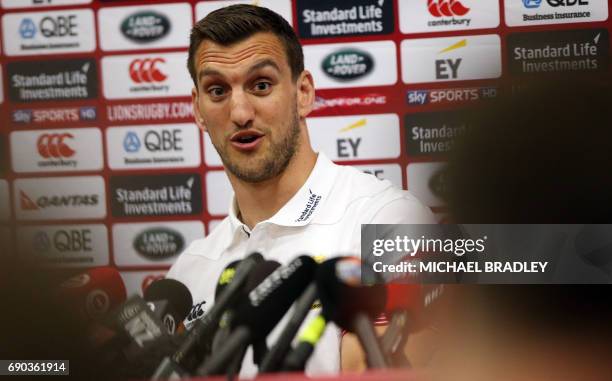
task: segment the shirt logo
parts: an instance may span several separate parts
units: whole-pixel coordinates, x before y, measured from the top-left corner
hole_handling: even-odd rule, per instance
[[[318,205],[322,197],[322,196],[318,195],[314,193],[309,189],[310,194],[305,207],[300,216],[296,221],[297,222],[305,221],[309,218],[310,218],[314,211]]]

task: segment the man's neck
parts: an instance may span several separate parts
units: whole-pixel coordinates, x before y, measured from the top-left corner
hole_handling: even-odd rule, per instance
[[[295,155],[282,173],[274,178],[258,183],[250,183],[239,180],[232,175],[228,174],[234,190],[238,209],[237,211],[240,220],[252,229],[256,224],[273,216],[294,196],[307,180],[316,164],[317,156],[309,146],[309,150],[301,155]]]

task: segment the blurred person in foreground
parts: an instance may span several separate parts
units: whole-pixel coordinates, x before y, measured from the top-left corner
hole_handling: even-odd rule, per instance
[[[220,157],[234,192],[227,217],[205,238],[194,241],[180,256],[167,275],[182,282],[190,289],[195,303],[193,317],[198,319],[213,303],[216,281],[227,264],[258,250],[268,259],[285,264],[303,253],[329,258],[339,255],[359,255],[361,224],[374,223],[434,223],[433,214],[411,194],[396,188],[388,181],[381,181],[354,168],[334,164],[322,152],[316,153],[310,143],[306,120],[313,108],[315,87],[311,73],[305,69],[302,48],[293,29],[282,17],[266,8],[248,5],[234,5],[214,11],[198,22],[192,29],[189,49],[188,68],[194,83],[192,98],[196,123],[208,135]],[[307,367],[307,373],[337,373],[340,369],[340,331],[331,326],[326,331]],[[248,352],[242,367],[242,375],[253,375],[256,369]],[[342,362],[355,356],[357,345],[342,351]]]
[[[612,150],[612,93],[609,81],[598,79],[557,78],[551,82],[534,81],[520,91],[503,95],[493,103],[471,114],[470,129],[456,144],[445,172],[447,183],[446,193],[451,220],[461,223],[609,223],[612,219],[612,183],[610,154]],[[607,284],[593,285],[475,285],[458,287],[440,325],[439,348],[431,368],[436,380],[474,381],[489,380],[521,380],[590,381],[609,380],[612,370],[612,288]],[[608,246],[606,255],[612,260],[612,246]]]

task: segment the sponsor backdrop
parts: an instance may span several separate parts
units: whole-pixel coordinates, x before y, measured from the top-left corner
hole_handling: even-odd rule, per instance
[[[249,3],[274,9],[292,24],[304,45],[306,68],[313,73],[317,89],[315,110],[307,122],[313,145],[338,163],[352,166],[414,192],[443,221],[446,217],[441,197],[445,182],[439,171],[456,137],[469,128],[464,117],[469,105],[480,104],[511,88],[507,80],[524,81],[551,73],[575,72],[606,76],[610,74],[609,0],[248,0],[206,1],[140,0],[0,0],[0,117],[0,237],[4,246],[15,244],[2,255],[34,255],[52,266],[82,267],[111,265],[118,268],[131,292],[141,292],[148,284],[162,276],[189,242],[209,233],[227,213],[232,190],[211,141],[194,125],[190,99],[192,83],[185,66],[189,31],[194,22],[217,8],[236,3]]]

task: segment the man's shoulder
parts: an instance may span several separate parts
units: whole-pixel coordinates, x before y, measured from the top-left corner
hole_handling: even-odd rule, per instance
[[[426,207],[413,195],[408,191],[396,187],[388,180],[382,180],[373,175],[361,171],[351,166],[340,166],[339,171],[327,201],[330,208],[333,212],[325,214],[325,218],[330,219],[339,218],[339,214],[345,212],[350,209],[359,210],[360,220],[366,223],[433,223],[433,216],[430,210]],[[383,217],[383,222],[378,222],[378,217]]]
[[[189,245],[180,255],[169,271],[167,276],[175,278],[177,274],[183,274],[193,268],[203,263],[213,263],[219,261],[223,252],[232,236],[231,224],[228,216],[220,222],[210,234],[203,238],[192,241]]]

